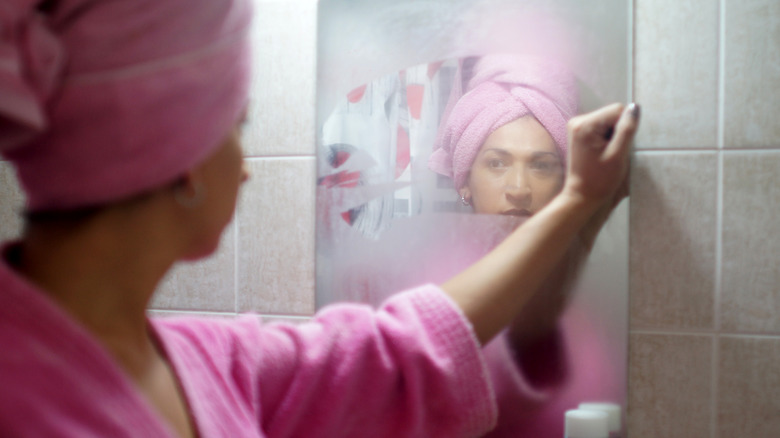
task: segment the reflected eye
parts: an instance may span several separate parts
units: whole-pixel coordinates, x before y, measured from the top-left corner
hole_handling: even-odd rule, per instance
[[[500,168],[505,166],[505,164],[503,160],[496,158],[492,159],[490,159],[487,164],[489,168]]]
[[[560,163],[556,161],[548,160],[535,160],[530,163],[530,168],[542,172],[549,173],[558,171],[560,167]]]

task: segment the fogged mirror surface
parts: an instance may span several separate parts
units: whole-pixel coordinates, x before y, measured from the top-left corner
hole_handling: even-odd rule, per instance
[[[360,301],[375,305],[394,292],[428,282],[441,283],[476,261],[544,205],[561,189],[567,157],[565,126],[570,117],[608,103],[628,100],[628,3],[622,0],[583,5],[578,2],[471,1],[385,2],[320,1],[319,17],[317,109],[318,133],[317,244],[317,307],[336,301]],[[484,348],[499,405],[499,424],[492,436],[563,437],[564,412],[586,402],[608,402],[625,407],[627,322],[627,199],[613,210],[606,224],[590,227],[510,329]]]

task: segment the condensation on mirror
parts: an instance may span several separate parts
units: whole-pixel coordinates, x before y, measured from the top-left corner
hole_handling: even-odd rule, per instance
[[[629,101],[629,1],[363,1],[325,0],[319,2],[317,112],[317,307],[338,301],[358,301],[375,305],[391,294],[420,284],[443,282],[484,255],[560,190],[566,165],[565,123],[573,116],[608,103]],[[570,250],[566,258],[511,328],[485,347],[485,355],[498,398],[501,419],[494,436],[561,437],[564,412],[586,402],[609,402],[625,408],[627,350],[628,266],[627,199],[613,210],[606,224],[596,223]]]

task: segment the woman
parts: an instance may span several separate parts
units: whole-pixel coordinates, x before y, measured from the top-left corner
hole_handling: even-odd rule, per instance
[[[246,178],[237,139],[249,80],[247,40],[249,0],[69,0],[40,2],[19,0],[1,5],[0,152],[15,166],[28,201],[26,226],[21,240],[3,245],[0,266],[0,342],[5,347],[0,366],[0,436],[124,437],[405,436],[479,436],[495,421],[495,408],[479,349],[521,310],[529,294],[517,288],[521,278],[532,287],[565,251],[563,246],[625,177],[628,145],[638,124],[634,112],[615,105],[581,120],[575,142],[581,160],[572,160],[571,182],[560,196],[485,259],[441,287],[428,285],[393,296],[379,310],[347,305],[324,309],[310,323],[299,326],[262,326],[254,316],[231,321],[189,319],[149,320],[144,313],[159,281],[176,261],[200,258],[213,252],[234,210],[238,188]],[[612,142],[603,140],[603,127],[618,124]],[[602,179],[592,180],[587,173],[596,171]]]
[[[512,215],[526,219],[538,213],[560,193],[565,184],[567,154],[566,125],[577,111],[578,97],[574,78],[566,68],[557,63],[536,57],[504,54],[495,54],[464,61],[460,80],[465,86],[457,84],[429,163],[431,169],[452,179],[462,203],[471,207],[475,213]],[[525,435],[541,438],[562,436],[564,412],[580,403],[595,400],[621,401],[622,395],[614,377],[614,366],[588,318],[572,312],[563,317],[573,281],[606,218],[625,193],[617,192],[611,202],[605,204],[580,231],[555,269],[502,335],[486,346],[484,350],[499,403],[499,420],[497,428],[489,435],[494,437]]]

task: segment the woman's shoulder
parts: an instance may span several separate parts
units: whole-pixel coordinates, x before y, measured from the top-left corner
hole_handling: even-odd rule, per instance
[[[247,349],[247,345],[256,344],[262,324],[260,315],[247,314],[236,316],[153,316],[149,318],[149,326],[153,333],[167,350],[176,349],[178,353],[233,356],[239,353],[249,354],[254,349]]]

